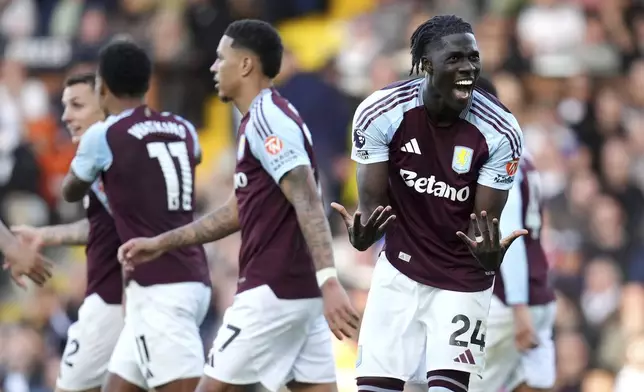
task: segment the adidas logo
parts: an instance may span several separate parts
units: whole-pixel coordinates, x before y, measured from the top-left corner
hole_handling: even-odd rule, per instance
[[[473,356],[470,349],[467,349],[466,351],[455,358],[453,360],[454,362],[474,365],[476,364]]]
[[[421,152],[417,141],[415,137],[413,139],[406,143],[401,149],[401,151],[410,153],[414,153],[420,155],[421,155]]]

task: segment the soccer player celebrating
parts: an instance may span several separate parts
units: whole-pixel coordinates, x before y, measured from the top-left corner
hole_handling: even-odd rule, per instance
[[[67,201],[80,201],[98,180],[102,181],[117,232],[122,242],[138,236],[156,235],[193,221],[194,192],[194,170],[199,161],[200,153],[196,132],[192,124],[170,113],[158,113],[144,104],[144,97],[148,89],[152,69],[151,62],[145,51],[132,42],[120,40],[109,44],[101,50],[96,80],[96,87],[101,107],[110,116],[105,120],[92,125],[81,138],[79,146],[63,185],[63,195]],[[108,391],[147,390],[154,389],[161,392],[193,390],[197,384],[205,358],[199,328],[208,310],[211,296],[209,273],[203,248],[199,246],[190,246],[167,253],[126,276],[126,320],[108,367],[109,375],[104,389]]]
[[[220,98],[233,103],[243,115],[237,138],[237,164],[234,179],[234,193],[223,206],[196,222],[153,238],[136,239],[124,244],[118,252],[128,268],[166,251],[191,244],[212,242],[241,229],[240,271],[237,294],[231,307],[224,313],[223,324],[214,341],[198,391],[219,392],[234,390],[239,386],[260,382],[269,390],[276,391],[285,384],[293,391],[310,391],[331,392],[335,390],[335,369],[329,325],[338,338],[351,335],[357,325],[357,316],[336,276],[330,230],[321,200],[316,163],[312,148],[311,134],[294,107],[271,86],[280,69],[283,50],[280,36],[269,24],[255,20],[242,20],[230,24],[218,46],[217,59],[212,67]]]
[[[448,391],[461,392],[468,390],[470,374],[480,375],[484,367],[486,323],[494,276],[509,245],[526,231],[518,230],[501,241],[498,220],[514,180],[522,150],[522,133],[513,115],[493,97],[474,88],[481,66],[478,47],[470,24],[455,16],[435,16],[418,27],[411,38],[412,70],[423,74],[422,78],[397,83],[374,93],[359,105],[354,117],[352,158],[358,163],[357,174],[359,201],[358,211],[352,218],[341,205],[332,204],[344,217],[353,246],[360,251],[366,249],[385,234],[385,247],[376,265],[360,331],[357,365],[359,391],[401,392],[406,381],[417,378],[418,371],[426,372],[430,392]],[[418,369],[420,363],[426,363],[425,369]],[[365,222],[361,215],[371,218]]]
[[[507,233],[520,228],[526,228],[529,235],[517,239],[507,252],[495,281],[488,321],[486,364],[482,379],[477,378],[471,381],[471,391],[481,392],[505,390],[515,392],[536,392],[550,390],[554,385],[556,374],[555,353],[552,333],[556,311],[555,294],[548,282],[548,261],[541,243],[541,233],[543,208],[539,175],[525,150],[515,178],[517,184],[510,191],[506,205],[501,215],[500,226],[501,232]],[[496,88],[487,79],[479,78],[476,85],[496,97]]]
[[[99,391],[107,373],[108,364],[123,325],[123,314],[121,306],[122,294],[122,280],[121,267],[117,258],[117,251],[121,243],[116,231],[101,181],[97,179],[86,196],[84,202],[88,218],[70,224],[41,227],[20,226],[10,228],[18,237],[35,246],[86,245],[87,265],[87,286],[85,299],[79,310],[79,320],[70,326],[57,382],[57,391]],[[105,119],[94,90],[96,76],[92,73],[74,75],[67,79],[62,96],[62,101],[64,108],[62,119],[71,135],[73,142],[77,143],[90,126]]]

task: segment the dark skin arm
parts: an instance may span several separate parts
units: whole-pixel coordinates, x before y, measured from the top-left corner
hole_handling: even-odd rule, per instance
[[[70,202],[77,202],[83,199],[83,198],[91,188],[92,182],[87,182],[77,177],[70,167],[68,173],[63,180],[62,193],[63,197],[65,201]]]
[[[381,238],[385,233],[387,227],[395,218],[388,203],[388,161],[368,164],[358,164],[357,171],[357,178],[359,203],[357,212],[352,216],[347,212],[345,208],[337,203],[332,203],[332,207],[341,214],[347,226],[350,241],[355,248],[360,251],[365,251]]]
[[[475,206],[474,206],[476,215],[480,215],[482,211],[487,211],[487,216],[491,219],[495,218],[499,219],[507,201],[509,191],[505,190],[500,190],[481,185],[477,185],[476,192]]]

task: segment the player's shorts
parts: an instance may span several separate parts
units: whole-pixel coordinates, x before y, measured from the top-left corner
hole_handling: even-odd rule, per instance
[[[480,375],[485,365],[485,347],[486,321],[493,287],[481,292],[460,292],[441,289],[419,283],[404,275],[390,264],[383,251],[376,264],[361,326],[356,371],[358,377],[385,377],[414,382],[426,382],[426,372],[436,370],[456,370]]]
[[[105,303],[99,295],[95,293],[86,297],[79,310],[78,321],[69,327],[67,335],[67,343],[61,360],[60,369],[57,381],[57,388],[68,391],[80,391],[100,387],[104,382],[110,358],[119,338],[120,333],[123,327],[123,310],[121,305],[112,305]]]
[[[233,385],[243,385],[260,383],[270,391],[275,391],[292,380],[311,384],[334,383],[336,379],[331,333],[323,314],[323,302],[321,298],[286,300],[277,298],[269,286],[263,285],[237,294],[233,303],[225,312],[222,324],[214,340],[204,371],[205,376]]]
[[[126,314],[124,327],[110,362],[109,371],[119,376],[125,380],[146,390],[177,380],[200,377],[205,359],[203,344],[200,335],[199,328],[205,317],[210,305],[211,289],[202,283],[192,282],[153,285],[144,287],[131,280],[126,289]]]
[[[524,382],[530,387],[540,389],[549,389],[554,386],[556,375],[555,353],[552,332],[555,320],[556,306],[555,302],[544,305],[531,306],[530,311],[533,323],[539,342],[539,346],[524,353],[520,353],[515,346],[514,333],[514,325],[512,309],[501,302],[497,297],[493,296],[488,321],[487,348],[487,364],[482,379],[470,380],[470,391],[477,392],[497,392],[503,387],[511,391]]]

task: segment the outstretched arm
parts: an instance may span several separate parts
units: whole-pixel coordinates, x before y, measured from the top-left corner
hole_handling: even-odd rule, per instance
[[[47,246],[70,245],[87,245],[90,227],[88,219],[83,219],[76,222],[65,224],[41,227],[19,226],[11,228],[12,232],[19,237],[24,237],[39,241],[40,245]]]
[[[280,182],[280,188],[295,210],[299,225],[311,253],[316,271],[334,267],[334,262],[331,231],[315,181],[311,166],[305,165],[296,167],[283,176]]]
[[[167,251],[181,247],[212,242],[216,241],[236,232],[240,229],[238,218],[238,209],[236,197],[233,193],[225,204],[208,214],[192,223],[162,234],[156,238],[162,250]]]

